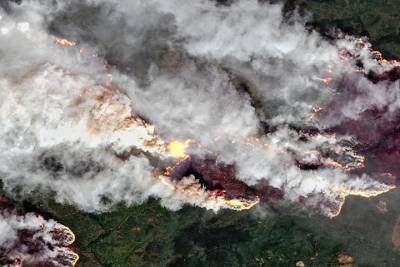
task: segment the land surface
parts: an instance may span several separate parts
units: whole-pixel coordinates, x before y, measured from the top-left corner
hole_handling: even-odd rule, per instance
[[[80,256],[77,266],[217,266],[295,266],[297,261],[303,261],[306,266],[339,266],[338,256],[342,254],[350,255],[359,266],[400,266],[400,254],[396,241],[400,211],[400,190],[393,190],[383,195],[369,199],[349,196],[339,217],[331,219],[304,211],[300,207],[282,203],[240,212],[227,210],[216,213],[193,207],[186,207],[176,212],[170,211],[160,206],[157,200],[151,200],[135,207],[120,207],[111,212],[102,214],[88,214],[77,210],[73,207],[56,204],[45,196],[32,200],[13,203],[24,211],[35,211],[70,227],[76,235],[75,249]],[[368,36],[376,49],[381,50],[387,58],[400,58],[400,0],[309,0],[307,1],[287,1],[286,12],[292,11],[295,5],[299,5],[302,14],[312,13],[310,25],[327,36],[337,27],[345,32],[359,36]]]
[[[70,206],[60,205],[48,200],[45,196],[41,199],[30,200],[19,203],[22,210],[38,212],[48,218],[53,218],[70,227],[76,235],[75,249],[80,255],[78,266],[237,266],[295,266],[296,262],[302,261],[308,266],[338,266],[338,256],[342,254],[351,255],[358,266],[397,266],[400,261],[400,254],[393,245],[392,240],[400,212],[400,190],[394,190],[383,195],[369,199],[361,197],[349,197],[340,215],[331,219],[302,210],[299,206],[284,204],[260,207],[240,212],[227,210],[216,213],[193,207],[186,207],[177,212],[170,211],[160,206],[157,200],[151,200],[141,205],[128,208],[121,207],[112,212],[95,215],[83,213]]]
[[[300,13],[307,14],[311,14],[312,18],[311,26],[323,34],[328,35],[335,29],[340,29],[345,33],[362,37],[368,37],[374,48],[382,52],[386,58],[400,58],[400,0],[304,0],[288,0],[286,4],[286,11],[294,10],[297,6]]]

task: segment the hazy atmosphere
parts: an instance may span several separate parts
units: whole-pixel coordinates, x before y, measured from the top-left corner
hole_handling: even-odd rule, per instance
[[[380,4],[373,1],[264,1],[248,0],[226,1],[198,0],[91,0],[17,1],[5,0],[0,3],[0,260],[2,266],[380,266],[400,266],[400,193],[396,188],[400,184],[399,157],[400,87],[400,40],[398,21],[399,3],[395,0]]]

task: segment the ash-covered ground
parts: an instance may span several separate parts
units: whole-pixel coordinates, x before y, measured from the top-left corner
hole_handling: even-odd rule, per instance
[[[324,22],[331,12],[309,13],[323,7],[333,9],[343,4],[351,11],[358,4],[292,1],[285,2],[245,0],[239,1],[178,0],[124,1],[32,1],[2,1],[0,12],[0,85],[0,177],[2,182],[0,260],[4,266],[211,266],[354,266],[397,266],[400,262],[399,192],[399,123],[400,62],[396,60],[396,49],[373,44],[375,33],[349,26],[341,20]]]

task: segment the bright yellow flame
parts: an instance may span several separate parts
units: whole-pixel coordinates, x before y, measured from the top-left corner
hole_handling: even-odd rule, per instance
[[[187,140],[183,142],[182,141],[174,140],[168,144],[168,151],[173,157],[182,158],[186,157],[187,156],[186,149],[190,143],[190,140]]]
[[[245,210],[250,209],[254,206],[259,203],[260,200],[257,196],[257,198],[253,200],[237,199],[224,200],[225,204],[230,208],[236,210]]]

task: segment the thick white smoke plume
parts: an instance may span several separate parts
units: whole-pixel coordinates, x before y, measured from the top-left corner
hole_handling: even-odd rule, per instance
[[[148,157],[166,158],[165,142],[175,139],[191,139],[198,145],[190,148],[190,153],[201,156],[213,154],[222,162],[237,164],[239,179],[251,186],[263,181],[283,191],[286,199],[297,201],[304,198],[307,204],[321,207],[326,214],[335,214],[346,194],[361,194],[370,195],[390,188],[363,175],[354,177],[345,170],[363,162],[351,149],[352,137],[323,134],[307,135],[308,142],[301,141],[305,134],[290,128],[318,126],[319,122],[309,118],[315,108],[329,102],[336,94],[326,82],[353,70],[351,61],[342,63],[340,49],[355,50],[354,43],[346,38],[334,43],[323,40],[319,34],[305,30],[303,19],[295,18],[288,22],[283,20],[281,5],[261,4],[254,0],[238,1],[230,6],[218,6],[212,1],[157,0],[143,1],[59,1],[47,2],[30,0],[19,5],[12,4],[9,12],[0,13],[0,53],[2,60],[0,67],[0,176],[7,191],[27,193],[39,190],[54,192],[56,201],[73,204],[86,211],[103,211],[120,202],[130,205],[144,201],[149,197],[158,197],[165,206],[175,209],[186,203],[217,209],[223,205],[203,197],[194,198],[175,189],[158,178],[160,172]],[[321,170],[301,170],[294,162],[327,165]],[[367,67],[377,69],[378,65],[368,58],[367,49],[359,49]],[[265,123],[277,130],[271,132],[263,130]],[[123,158],[134,149],[147,153],[135,153]],[[355,107],[345,107],[344,116]]]

